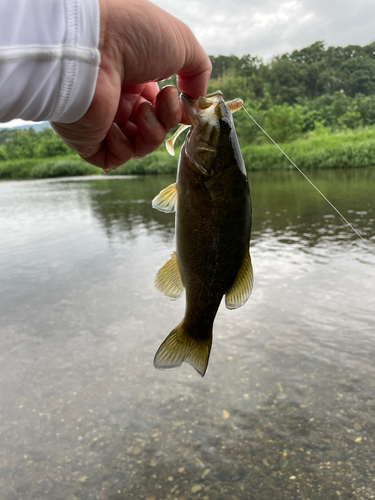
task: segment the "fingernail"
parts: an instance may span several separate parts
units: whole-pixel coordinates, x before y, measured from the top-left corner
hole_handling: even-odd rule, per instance
[[[149,125],[152,126],[157,126],[161,124],[157,118],[152,106],[150,104],[147,108],[145,115],[145,118]]]
[[[116,123],[113,123],[111,127],[111,133],[115,139],[119,141],[120,142],[124,142],[125,138],[125,136],[119,127]]]
[[[168,101],[168,105],[170,106],[170,110],[173,112],[177,111],[180,106],[180,103],[177,90],[176,90],[172,92],[170,97]]]
[[[89,146],[89,147],[85,149],[85,150],[78,153],[82,158],[88,158],[93,155],[92,151],[91,151],[93,148],[93,146]]]

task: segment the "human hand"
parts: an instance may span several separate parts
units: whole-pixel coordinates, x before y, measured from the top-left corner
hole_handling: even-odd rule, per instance
[[[67,145],[76,151],[83,159],[107,172],[116,168],[132,158],[141,158],[158,148],[169,131],[179,123],[190,123],[178,96],[176,87],[168,86],[159,91],[157,82],[177,73],[177,84],[181,92],[195,98],[205,94],[211,71],[210,61],[188,27],[175,18],[147,0],[100,0],[100,38],[99,47],[101,61],[93,100],[88,110],[82,118],[72,124],[50,123],[54,129]]]

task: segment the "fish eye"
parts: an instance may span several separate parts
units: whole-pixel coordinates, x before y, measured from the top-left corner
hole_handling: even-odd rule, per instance
[[[228,130],[228,129],[230,126],[229,120],[226,118],[222,118],[220,119],[219,120],[219,125],[221,130]]]

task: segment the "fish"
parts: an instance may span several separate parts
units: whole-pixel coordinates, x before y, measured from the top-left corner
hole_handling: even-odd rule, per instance
[[[176,182],[161,191],[152,201],[152,206],[163,212],[175,212],[176,249],[155,277],[155,287],[169,299],[176,300],[186,291],[186,305],[184,319],[167,337],[156,352],[153,365],[158,369],[169,369],[181,366],[186,361],[203,377],[207,369],[212,343],[213,323],[223,296],[227,309],[234,309],[244,305],[251,293],[253,286],[253,272],[249,248],[252,222],[252,209],[248,179],[237,136],[232,115],[244,103],[239,99],[225,103],[222,92],[218,91],[195,99],[181,93],[181,100],[187,112],[191,125],[180,151]],[[173,137],[167,141],[167,150],[174,155],[173,145],[177,137],[189,125],[182,125]]]

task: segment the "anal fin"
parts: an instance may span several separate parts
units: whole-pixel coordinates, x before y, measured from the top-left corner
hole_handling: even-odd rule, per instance
[[[177,191],[177,184],[173,183],[165,188],[153,199],[152,203],[152,207],[160,211],[167,213],[175,212],[176,210],[178,194]]]
[[[249,252],[247,252],[244,259],[241,267],[232,285],[226,293],[225,296],[225,304],[228,309],[235,309],[245,304],[251,294],[253,286],[253,271]]]
[[[157,273],[155,279],[155,285],[158,290],[167,297],[172,300],[176,300],[180,298],[183,292],[184,288],[181,277],[178,263],[177,258],[176,252],[173,252],[170,259],[166,263]]]

